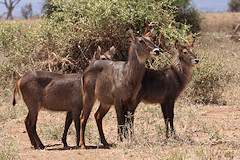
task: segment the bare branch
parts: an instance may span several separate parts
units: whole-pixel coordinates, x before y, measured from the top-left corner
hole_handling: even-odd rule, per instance
[[[22,0],[15,0],[17,1],[12,1],[13,3],[13,8],[15,8],[15,6]],[[10,1],[11,1],[12,0],[10,0]],[[14,3],[15,3],[15,4],[14,5]]]

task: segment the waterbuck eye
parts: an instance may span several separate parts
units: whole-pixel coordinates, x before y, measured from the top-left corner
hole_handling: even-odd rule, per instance
[[[141,43],[145,43],[146,42],[142,39],[138,41]]]
[[[184,54],[188,54],[188,52],[186,51],[184,51]]]

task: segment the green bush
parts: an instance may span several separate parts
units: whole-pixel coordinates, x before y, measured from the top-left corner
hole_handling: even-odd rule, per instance
[[[14,21],[0,21],[0,63],[0,85],[2,90],[12,87],[12,81],[14,81],[24,74],[27,70],[32,69],[41,69],[45,68],[40,62],[46,59],[44,56],[44,43],[43,38],[40,33],[40,28],[37,28],[22,22]]]
[[[150,21],[155,22],[154,26],[158,31],[162,33],[165,38],[171,41],[175,39],[185,40],[189,27],[187,25],[176,23],[174,19],[175,8],[170,1],[165,0],[158,2],[151,0],[135,1],[117,0],[113,1],[105,0],[98,1],[92,0],[71,0],[67,1],[61,0],[51,0],[51,5],[60,7],[47,17],[33,23],[26,21],[0,21],[0,56],[2,57],[0,66],[1,84],[2,89],[9,88],[15,81],[29,70],[40,69],[66,73],[73,72],[82,72],[88,65],[88,60],[90,59],[99,44],[105,51],[113,45],[117,48],[116,60],[127,60],[128,42],[125,36],[125,29],[132,28],[136,34],[143,34],[146,27],[145,22],[146,19]]]
[[[51,14],[44,21],[44,25],[48,27],[47,32],[49,36],[49,43],[54,44],[54,52],[66,57],[71,62],[72,66],[68,64],[65,67],[66,71],[78,71],[79,66],[83,70],[88,66],[87,61],[95,51],[97,46],[99,45],[105,49],[110,48],[113,44],[117,49],[117,54],[116,59],[121,60],[127,60],[128,41],[125,36],[125,30],[128,28],[132,28],[136,34],[143,33],[146,27],[145,22],[146,19],[155,22],[155,26],[167,39],[178,39],[185,40],[185,39],[189,26],[177,24],[174,19],[175,8],[170,1],[165,0],[158,2],[151,0],[136,1],[116,0],[112,1],[104,0],[99,1],[91,0],[76,1],[72,0],[68,1],[58,0],[52,0],[52,6],[57,6],[60,8]]]
[[[207,103],[220,104],[225,104],[226,102],[227,101],[222,101],[222,93],[228,81],[229,82],[230,81],[231,73],[228,72],[226,66],[222,63],[219,61],[217,61],[210,59],[206,56],[202,60],[198,67],[196,68],[194,72],[194,76],[191,83],[190,82],[190,86],[188,89],[188,96],[193,102],[200,103],[209,104]]]

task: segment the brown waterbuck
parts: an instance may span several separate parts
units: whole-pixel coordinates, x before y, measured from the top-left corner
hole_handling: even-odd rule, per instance
[[[179,41],[176,41],[175,46],[177,51],[173,57],[171,62],[171,66],[169,67],[162,68],[158,70],[147,69],[143,78],[142,87],[137,97],[136,103],[131,110],[133,115],[135,109],[140,101],[151,104],[160,103],[164,118],[166,129],[166,138],[168,138],[169,127],[168,125],[170,122],[171,132],[171,136],[175,136],[174,128],[173,124],[174,114],[174,105],[176,100],[182,91],[190,81],[192,77],[194,67],[199,61],[193,51],[193,47],[195,39],[194,38],[193,42],[188,45],[181,45]]]
[[[141,87],[142,80],[145,70],[145,62],[148,57],[155,56],[159,55],[160,51],[153,43],[151,39],[155,36],[156,33],[153,29],[148,36],[134,36],[132,30],[128,29],[126,32],[131,42],[129,49],[128,61],[125,62],[121,61],[114,62],[112,61],[96,61],[93,65],[89,65],[89,67],[84,71],[83,78],[83,108],[81,116],[80,143],[81,148],[85,148],[84,134],[85,132],[86,123],[94,103],[97,98],[100,102],[100,106],[98,110],[95,114],[95,117],[97,124],[100,136],[101,142],[105,146],[109,145],[108,144],[103,135],[102,124],[100,123],[105,114],[106,114],[112,105],[114,105],[116,110],[118,125],[118,132],[121,141],[125,120],[124,114],[126,115],[128,106],[131,106],[135,101],[138,93]]]
[[[66,139],[68,130],[73,120],[74,120],[76,131],[76,143],[77,147],[79,146],[80,132],[80,114],[83,106],[82,101],[82,74],[61,74],[45,71],[35,70],[27,73],[21,78],[17,82],[13,91],[13,105],[17,104],[16,103],[15,96],[16,92],[22,96],[23,100],[27,106],[29,111],[25,121],[26,128],[32,145],[36,148],[44,149],[45,147],[42,143],[38,136],[36,131],[36,127],[37,117],[40,109],[43,108],[54,111],[67,111],[67,114],[65,123],[65,127],[62,139],[65,148],[67,145]],[[99,46],[91,61],[93,61],[99,57],[102,59],[106,59],[111,58],[111,56],[115,54],[115,48],[111,46],[110,50],[103,54]]]
[[[127,117],[125,123],[130,123],[130,132],[132,137],[133,131],[134,112],[137,106],[141,101],[152,104],[160,103],[161,105],[166,127],[166,138],[168,138],[168,134],[169,130],[168,125],[170,121],[171,133],[173,136],[174,132],[173,120],[174,116],[174,104],[179,95],[189,82],[192,76],[194,67],[200,61],[196,57],[195,53],[193,51],[193,46],[195,39],[192,43],[186,46],[181,45],[177,40],[175,46],[177,50],[172,60],[170,67],[166,67],[159,70],[146,69],[145,73],[142,80],[142,86],[138,94],[134,105],[128,105],[127,111],[131,113],[130,117],[125,111],[125,117]],[[100,135],[102,142],[106,142],[104,134],[102,130],[102,121],[103,117],[109,110],[100,106],[95,115],[97,121],[97,125],[100,126]],[[125,129],[129,129],[128,127]]]

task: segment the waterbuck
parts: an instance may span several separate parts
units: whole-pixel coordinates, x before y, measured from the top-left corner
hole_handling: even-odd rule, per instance
[[[65,127],[62,139],[65,148],[67,145],[66,139],[68,130],[73,120],[74,120],[76,131],[76,143],[77,147],[79,146],[80,132],[80,114],[83,106],[82,101],[82,74],[61,74],[45,71],[35,70],[27,73],[21,78],[17,82],[13,91],[13,105],[17,104],[15,98],[16,91],[22,96],[23,100],[27,106],[29,111],[25,121],[26,128],[32,145],[36,148],[44,149],[45,147],[42,143],[38,136],[36,131],[36,127],[37,117],[40,109],[43,108],[54,111],[67,111],[67,114],[65,123]],[[99,46],[92,59],[94,62],[98,55],[101,59],[107,59],[114,55],[115,49],[114,47],[111,47],[109,51],[108,51],[103,54]]]
[[[166,138],[168,138],[169,127],[167,123],[170,123],[171,131],[171,135],[173,136],[175,135],[173,123],[174,115],[174,105],[176,100],[182,91],[190,81],[192,77],[194,67],[199,61],[193,51],[193,47],[195,39],[194,38],[193,42],[188,45],[181,45],[179,41],[176,41],[175,46],[177,51],[173,57],[171,62],[171,66],[169,67],[162,68],[158,70],[147,69],[143,78],[142,87],[137,97],[136,105],[132,109],[132,114],[140,101],[151,104],[160,103],[164,118],[166,129]]]
[[[118,125],[118,132],[121,141],[122,139],[123,128],[125,121],[124,115],[126,114],[128,105],[132,105],[135,101],[138,93],[141,87],[141,83],[145,70],[145,62],[148,57],[155,56],[159,55],[160,51],[153,43],[151,39],[155,36],[156,33],[153,29],[148,36],[134,36],[132,30],[129,29],[125,32],[131,41],[131,44],[129,48],[129,54],[128,61],[125,62],[121,61],[114,62],[112,61],[96,61],[93,65],[89,65],[89,67],[84,71],[83,78],[83,108],[81,116],[80,143],[81,148],[84,149],[85,147],[84,135],[85,131],[86,123],[94,103],[97,98],[100,102],[100,106],[98,111],[96,112],[95,117],[99,131],[101,142],[106,147],[108,144],[103,135],[102,126],[101,122],[103,117],[108,111],[113,104],[116,110]]]
[[[175,46],[177,50],[172,60],[170,67],[162,68],[158,70],[146,69],[145,73],[141,82],[142,85],[140,90],[138,93],[135,103],[132,105],[128,105],[127,111],[131,113],[130,117],[125,111],[125,117],[127,117],[126,122],[130,124],[130,131],[132,137],[133,129],[134,113],[137,106],[141,101],[152,104],[160,103],[161,105],[166,127],[166,138],[168,138],[168,133],[169,131],[168,124],[170,121],[171,131],[172,136],[174,133],[173,121],[174,115],[174,104],[179,95],[189,82],[192,76],[194,67],[199,61],[193,51],[193,46],[195,39],[192,43],[186,46],[181,45],[177,40]],[[100,135],[102,142],[106,142],[104,134],[102,130],[102,120],[104,116],[108,111],[107,109],[100,106],[95,115],[97,121],[97,125],[100,126],[99,130],[101,131]]]

